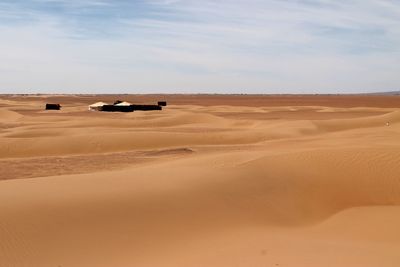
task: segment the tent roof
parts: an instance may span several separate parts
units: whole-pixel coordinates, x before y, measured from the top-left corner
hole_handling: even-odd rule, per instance
[[[123,102],[119,103],[114,106],[129,106],[132,104],[128,102],[123,101],[125,102]]]
[[[101,106],[108,105],[107,103],[103,102],[97,102],[88,106],[91,107],[97,107]]]

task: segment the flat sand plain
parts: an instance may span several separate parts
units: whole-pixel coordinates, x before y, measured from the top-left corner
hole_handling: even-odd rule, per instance
[[[185,266],[300,266],[304,267],[323,266],[353,267],[400,266],[400,97],[392,96],[252,96],[188,95],[103,95],[39,96],[0,96],[0,266],[138,266],[142,267]],[[162,111],[119,113],[89,112],[86,105],[98,101],[112,101],[117,99],[141,103],[167,99],[169,105]],[[43,111],[45,102],[61,103],[62,111]]]

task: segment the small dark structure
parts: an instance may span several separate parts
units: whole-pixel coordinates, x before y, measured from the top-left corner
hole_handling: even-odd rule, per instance
[[[44,109],[49,110],[60,110],[61,108],[60,104],[46,104],[46,108]]]
[[[161,106],[167,106],[167,102],[165,101],[158,101],[158,105]]]
[[[131,105],[132,108],[133,106],[133,110],[144,111],[158,110],[162,110],[162,107],[158,105]]]

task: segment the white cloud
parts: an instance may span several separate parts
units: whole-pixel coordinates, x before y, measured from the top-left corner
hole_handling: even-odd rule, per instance
[[[119,92],[243,92],[247,93],[306,92],[349,92],[398,90],[400,86],[398,63],[400,59],[400,2],[387,0],[309,1],[272,0],[186,1],[161,0],[144,2],[140,5],[131,4],[118,6],[115,1],[85,1],[35,0],[40,6],[8,3],[0,6],[0,19],[9,17],[18,18],[18,22],[6,24],[0,27],[0,92],[26,92],[27,88],[34,91],[71,92],[110,92],[111,88]],[[63,4],[57,12],[50,8],[53,3]],[[83,11],[82,7],[92,7]]]

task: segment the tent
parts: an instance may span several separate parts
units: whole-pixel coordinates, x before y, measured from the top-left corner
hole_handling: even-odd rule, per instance
[[[131,106],[132,104],[128,102],[124,102],[126,101],[115,104],[115,106]]]
[[[45,109],[48,110],[59,110],[61,109],[61,105],[59,104],[46,104],[46,105]]]
[[[89,105],[89,110],[92,111],[100,111],[101,109],[104,105],[109,105],[106,103],[102,102],[99,102],[95,103],[91,105]]]

